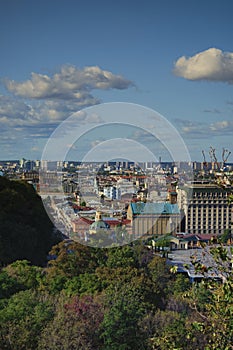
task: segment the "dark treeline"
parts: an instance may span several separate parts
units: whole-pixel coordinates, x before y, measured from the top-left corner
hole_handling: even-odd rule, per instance
[[[4,177],[0,177],[0,263],[2,266],[10,263],[18,259],[28,259],[32,264],[41,265],[46,262],[46,257],[52,246],[59,241],[59,237],[54,236],[53,224],[48,217],[40,197],[36,193],[32,185],[17,181],[10,181]]]

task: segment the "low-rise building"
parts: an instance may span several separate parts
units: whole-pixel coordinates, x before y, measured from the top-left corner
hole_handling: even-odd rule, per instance
[[[89,232],[89,230],[90,226],[93,222],[94,221],[87,218],[82,217],[78,217],[78,218],[72,221],[72,229],[74,233],[78,233],[79,237],[83,239],[85,238],[85,234],[86,236]]]

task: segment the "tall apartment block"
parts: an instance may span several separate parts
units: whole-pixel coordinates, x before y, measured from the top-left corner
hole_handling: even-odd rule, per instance
[[[179,207],[184,215],[181,229],[188,233],[198,234],[213,234],[220,235],[227,229],[231,229],[231,223],[233,220],[233,205],[228,203],[228,199],[231,189],[218,187],[217,185],[207,183],[205,184],[195,184],[183,186],[177,190],[177,200]]]

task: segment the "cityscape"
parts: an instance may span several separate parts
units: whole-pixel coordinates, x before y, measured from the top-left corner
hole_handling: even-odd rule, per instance
[[[156,163],[152,162],[136,163],[128,161],[112,161],[105,163],[84,163],[72,161],[38,161],[22,159],[17,161],[0,161],[0,171],[13,180],[21,180],[32,184],[36,191],[43,199],[45,206],[52,216],[56,227],[69,238],[89,244],[98,230],[108,232],[108,236],[112,238],[112,245],[116,240],[116,228],[121,227],[123,236],[127,236],[130,241],[142,236],[152,236],[156,237],[167,234],[189,240],[188,246],[197,244],[197,240],[209,241],[227,233],[230,241],[232,228],[233,214],[230,199],[232,195],[233,163],[201,162],[164,162]]]

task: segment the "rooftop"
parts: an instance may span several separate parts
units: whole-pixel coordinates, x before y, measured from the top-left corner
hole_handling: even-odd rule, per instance
[[[154,214],[158,215],[165,214],[179,214],[180,212],[179,208],[177,204],[172,204],[168,202],[145,203],[143,202],[135,202],[130,204],[133,214],[137,215],[142,214]]]

